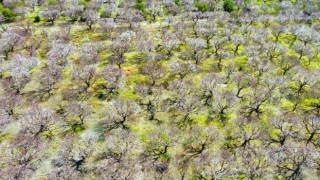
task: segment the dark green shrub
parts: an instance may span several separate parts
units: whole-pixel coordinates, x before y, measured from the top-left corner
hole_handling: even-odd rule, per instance
[[[180,6],[180,0],[174,0],[174,3],[178,6]]]
[[[14,21],[16,17],[17,16],[13,10],[7,8],[3,8],[1,14],[2,12],[2,14],[4,17],[5,21],[10,22]]]
[[[137,0],[135,6],[135,8],[143,12],[145,12],[145,7],[142,0]]]
[[[203,2],[195,2],[194,5],[199,11],[204,12],[210,11],[210,8],[208,4]]]
[[[235,5],[233,0],[225,0],[223,5],[224,11],[231,12],[235,9]]]
[[[38,16],[37,15],[34,19],[34,22],[37,23],[41,21],[40,17]]]
[[[79,20],[79,22],[85,22],[86,20],[86,18],[82,16],[81,16]]]

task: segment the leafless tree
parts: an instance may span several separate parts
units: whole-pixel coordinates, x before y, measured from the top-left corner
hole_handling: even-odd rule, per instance
[[[47,10],[44,10],[39,12],[39,16],[43,17],[43,18],[47,19],[47,21],[51,22],[51,25],[53,25],[55,20],[58,18],[59,18],[60,14],[60,13],[57,6],[51,5],[53,6],[49,6]]]
[[[101,121],[101,125],[105,128],[107,132],[118,128],[129,129],[129,122],[134,120],[134,116],[139,112],[140,108],[136,103],[129,100],[116,100],[111,102],[110,102],[109,106],[104,110],[103,110],[102,114],[104,117],[102,123]]]

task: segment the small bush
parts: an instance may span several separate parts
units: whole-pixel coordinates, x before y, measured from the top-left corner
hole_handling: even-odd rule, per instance
[[[38,16],[37,15],[34,19],[34,22],[37,23],[41,21],[40,17]]]
[[[204,12],[210,11],[210,8],[208,4],[203,2],[195,2],[194,5],[199,11]]]
[[[6,8],[5,8],[1,10],[1,12],[5,20],[5,21],[10,22],[14,21],[16,17],[17,16],[13,10]]]
[[[180,6],[180,0],[174,0],[174,3],[178,6]]]
[[[136,2],[138,3],[135,4],[135,8],[143,12],[145,12],[145,7],[143,3],[144,2],[141,2],[140,0]]]
[[[79,20],[79,22],[85,22],[86,20],[86,18],[82,16],[81,16]]]
[[[231,12],[235,9],[234,1],[232,0],[225,0],[223,5],[224,11]]]

